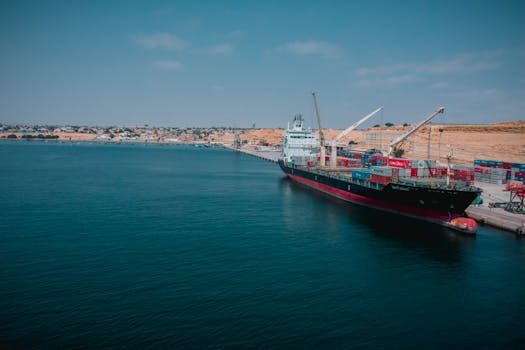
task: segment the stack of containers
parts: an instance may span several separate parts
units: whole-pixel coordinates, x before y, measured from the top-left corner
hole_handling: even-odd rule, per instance
[[[388,158],[383,156],[373,155],[373,156],[369,158],[368,163],[372,166],[386,166]]]
[[[404,177],[434,177],[442,175],[437,168],[437,162],[434,160],[421,160],[413,159],[393,158],[388,159],[388,165],[396,168],[400,168],[399,176]],[[445,169],[444,175],[446,175],[446,167]]]
[[[512,163],[511,170],[511,176],[510,178],[515,181],[519,181],[523,183],[525,183],[525,164],[521,163]]]
[[[514,179],[515,173],[519,173],[520,167],[520,163],[513,163],[489,160],[474,160],[474,165],[475,175],[476,181],[486,182],[490,183],[499,184],[506,184],[509,180]],[[525,166],[523,168],[525,171]],[[514,166],[518,166],[515,168]]]
[[[379,166],[374,166],[370,168],[370,182],[377,183],[384,185],[386,185],[392,181],[393,168],[391,167]]]
[[[507,170],[498,168],[486,167],[474,167],[475,175],[475,180],[477,181],[495,184],[507,184]]]
[[[358,167],[362,166],[362,163],[361,159],[356,159],[344,157],[338,157],[337,165],[339,166],[350,167],[350,168],[354,167]]]
[[[436,168],[436,175],[442,177],[446,177],[448,172],[448,168],[444,166],[440,166]]]
[[[360,159],[349,159],[348,162],[349,163],[345,166],[351,168],[362,167],[362,160]]]
[[[409,168],[393,168],[393,176],[396,177],[410,177],[411,175],[411,169]]]
[[[388,161],[388,166],[395,168],[394,171],[393,175],[396,177],[410,177],[411,175],[412,160],[408,159],[400,158],[389,158]]]
[[[433,177],[437,176],[437,172],[436,167],[437,165],[435,160],[412,160],[411,176],[416,177],[428,177],[432,176]]]
[[[475,172],[473,167],[465,166],[453,165],[451,171],[451,179],[456,181],[463,182],[470,185],[475,179]]]
[[[363,155],[363,153],[348,150],[344,149],[338,149],[338,155],[341,156],[348,158],[357,159],[362,159]]]

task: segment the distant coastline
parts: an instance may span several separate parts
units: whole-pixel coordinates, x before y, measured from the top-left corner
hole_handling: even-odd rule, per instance
[[[237,134],[242,145],[246,145],[278,147],[282,145],[283,129],[277,128],[243,128],[221,127],[198,128],[156,127],[151,126],[123,127],[119,126],[107,127],[69,126],[65,127],[17,125],[13,126],[0,124],[0,140],[50,140],[80,142],[126,143],[188,144],[197,145],[220,145],[231,146]],[[473,159],[490,159],[502,161],[525,163],[525,121],[514,121],[510,122],[481,125],[460,125],[456,124],[430,125],[422,128],[408,140],[405,156],[415,158],[426,158],[430,148],[430,158],[445,161],[447,152],[452,148],[455,164],[472,164]],[[353,142],[357,147],[370,148],[373,137],[384,137],[393,132],[402,132],[411,126],[378,125],[364,130],[354,130],[341,140],[344,143]],[[326,139],[332,139],[342,130],[324,129]]]

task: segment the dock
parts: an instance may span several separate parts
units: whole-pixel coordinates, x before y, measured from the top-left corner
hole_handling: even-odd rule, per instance
[[[227,148],[232,150],[236,152],[244,153],[257,158],[274,163],[277,163],[280,156],[281,152],[276,150],[259,150],[261,149],[243,147],[237,148],[228,146],[224,146]]]
[[[482,196],[483,204],[479,205],[471,205],[466,210],[467,215],[472,218],[482,225],[487,225],[518,234],[519,235],[525,235],[525,214],[518,214],[509,212],[501,208],[491,208],[488,203],[497,202],[509,202],[509,193],[504,191],[505,185],[490,184],[476,181],[475,185],[483,190]]]
[[[467,215],[483,225],[487,225],[515,233],[519,235],[525,235],[525,215],[521,214],[515,214],[508,212],[501,208],[491,208],[480,206],[470,206],[466,211]]]

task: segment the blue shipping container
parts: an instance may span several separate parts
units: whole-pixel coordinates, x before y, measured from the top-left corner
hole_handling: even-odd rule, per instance
[[[356,179],[360,179],[365,180],[369,179],[370,175],[369,171],[361,170],[353,170],[352,173],[352,177]]]

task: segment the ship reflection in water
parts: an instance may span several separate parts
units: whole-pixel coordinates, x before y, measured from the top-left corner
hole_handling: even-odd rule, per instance
[[[383,244],[411,250],[416,254],[420,254],[434,260],[441,261],[458,262],[463,254],[474,246],[476,237],[471,235],[464,235],[448,228],[353,204],[314,190],[283,177],[279,183],[283,199],[283,214],[290,229],[301,227],[323,227],[317,234],[319,238],[328,240],[335,244],[347,243],[356,239],[361,243],[367,242],[372,245]]]

